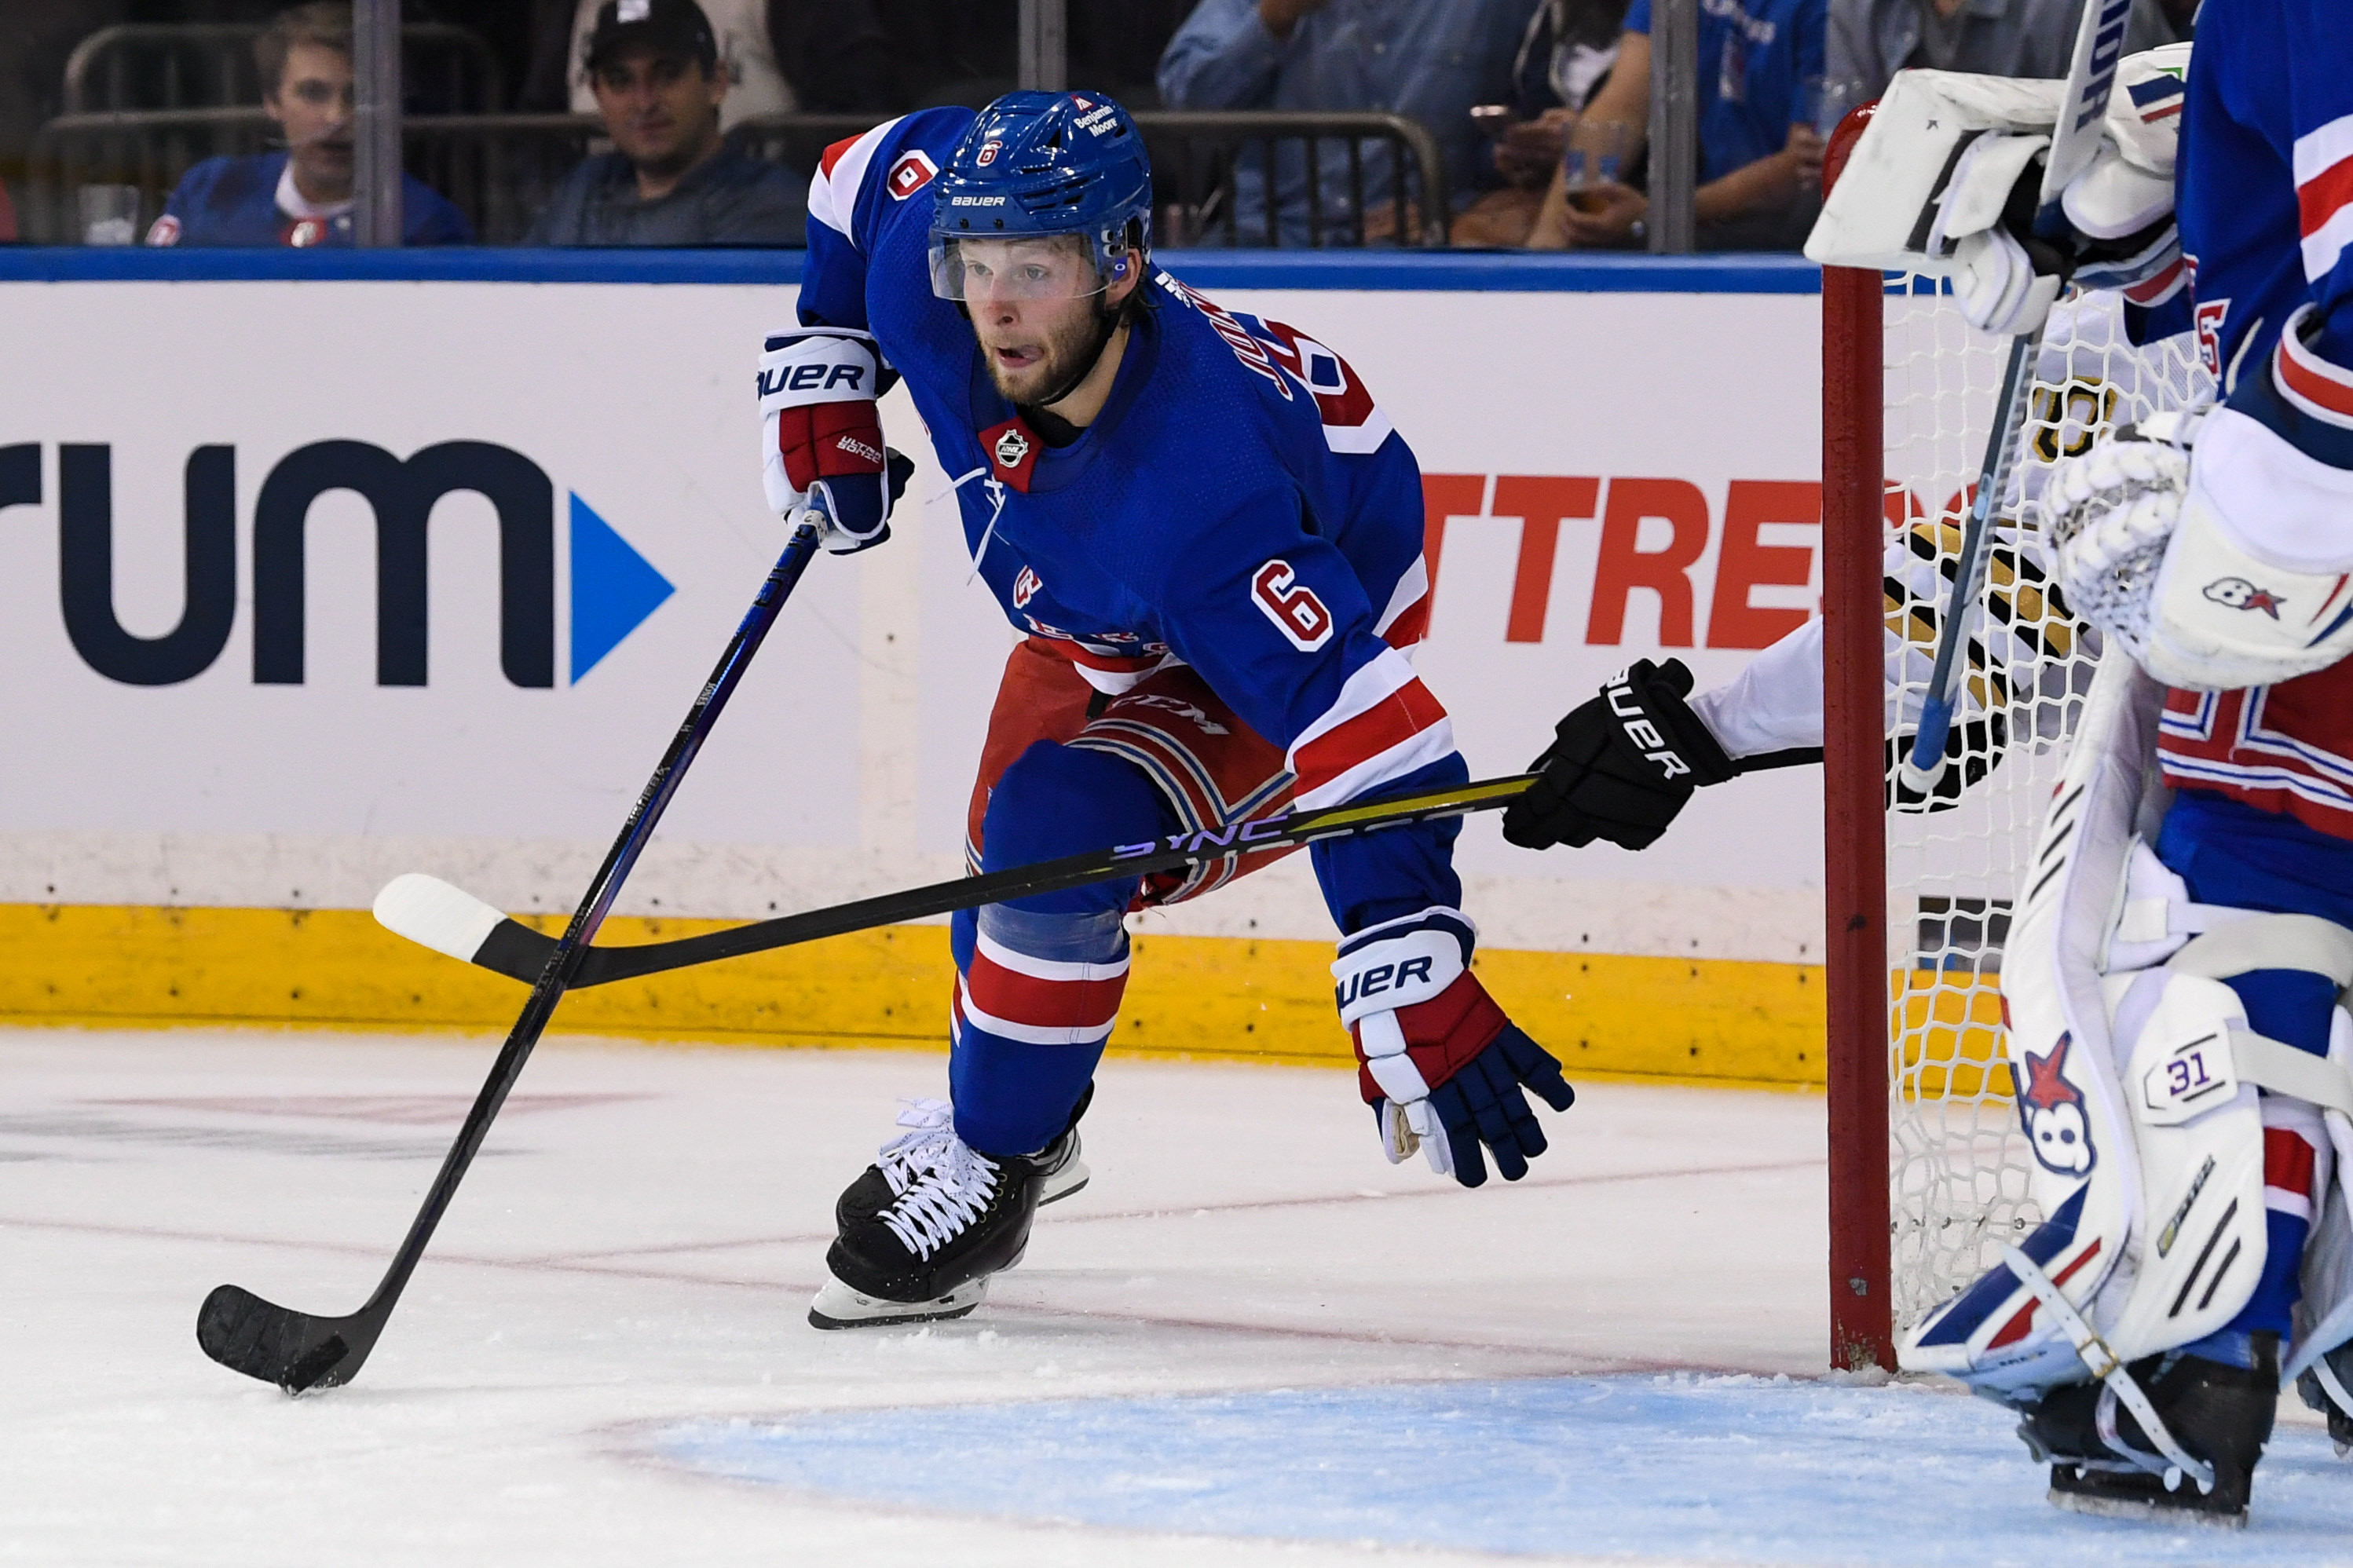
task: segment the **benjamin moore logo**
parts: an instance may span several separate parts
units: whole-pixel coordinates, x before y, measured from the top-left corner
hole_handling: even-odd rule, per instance
[[[306,520],[313,500],[331,490],[353,490],[373,508],[376,531],[377,684],[388,687],[427,684],[427,521],[438,500],[455,490],[480,493],[495,510],[500,542],[501,667],[509,682],[530,689],[555,685],[554,489],[543,470],[521,452],[488,442],[453,441],[423,447],[404,460],[365,441],[331,440],[299,447],[272,468],[257,496],[252,524],[253,680],[258,684],[300,684],[304,680]],[[225,647],[236,619],[237,576],[235,447],[206,445],[190,453],[185,470],[185,588],[182,616],[173,631],[149,638],[124,632],[114,611],[111,447],[103,444],[58,446],[60,605],[74,648],[96,672],[126,684],[158,687],[185,681],[212,667]],[[674,593],[674,586],[575,493],[569,497],[570,680],[576,682]],[[44,500],[40,445],[0,446],[0,509]]]

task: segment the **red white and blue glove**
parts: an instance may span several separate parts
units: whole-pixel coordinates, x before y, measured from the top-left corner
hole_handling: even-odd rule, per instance
[[[789,522],[816,521],[824,548],[834,553],[853,553],[887,541],[889,513],[913,465],[884,446],[876,401],[882,378],[881,354],[870,333],[831,327],[768,335],[759,363],[758,388],[763,422],[764,488],[771,508]]]
[[[1548,1143],[1523,1092],[1530,1088],[1556,1110],[1567,1110],[1576,1099],[1556,1060],[1510,1022],[1469,969],[1476,929],[1458,910],[1434,908],[1368,928],[1343,940],[1333,970],[1341,1020],[1350,1028],[1359,1063],[1360,1091],[1377,1114],[1385,1153],[1393,1164],[1420,1149],[1434,1170],[1473,1188],[1487,1180],[1482,1144],[1506,1180],[1518,1181]]]

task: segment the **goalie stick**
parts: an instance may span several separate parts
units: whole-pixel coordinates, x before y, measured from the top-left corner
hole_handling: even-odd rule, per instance
[[[205,1353],[227,1367],[294,1393],[342,1384],[354,1376],[369,1355],[475,1154],[563,995],[591,951],[589,944],[691,763],[818,548],[818,526],[805,520],[797,527],[650,778],[560,941],[545,941],[543,961],[531,975],[534,986],[385,1275],[357,1312],[343,1317],[316,1317],[273,1304],[236,1285],[219,1285],[202,1302],[195,1330]]]
[[[568,988],[577,989],[754,953],[878,926],[1079,887],[1120,877],[1176,869],[1244,854],[1263,853],[1416,822],[1507,806],[1525,792],[1537,775],[1525,774],[1188,833],[1008,868],[692,936],[641,945],[590,948],[578,963]],[[375,904],[375,918],[386,928],[420,944],[518,981],[529,981],[543,970],[557,942],[443,879],[409,872],[386,884]]]
[[[2043,332],[2040,325],[2012,340],[1955,574],[1951,608],[1947,612],[1910,753],[1900,767],[1901,784],[1926,795],[1934,790],[1947,765],[1946,749],[1967,660],[1960,655],[1986,559],[1992,511],[2006,486],[2027,400],[2031,369]],[[2041,186],[2035,229],[2046,238],[2063,235],[2067,223],[2060,204],[2067,185],[2090,165],[2098,149],[2133,0],[2103,0],[2084,7]]]

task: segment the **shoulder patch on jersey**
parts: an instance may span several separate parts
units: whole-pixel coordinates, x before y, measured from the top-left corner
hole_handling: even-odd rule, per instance
[[[892,166],[887,180],[887,188],[892,199],[903,201],[929,184],[938,172],[936,164],[929,155],[920,149],[913,149],[902,154]]]
[[[1290,642],[1303,651],[1313,652],[1324,647],[1334,634],[1336,622],[1326,605],[1308,585],[1298,581],[1296,573],[1287,562],[1278,558],[1267,562],[1252,574],[1251,599]]]

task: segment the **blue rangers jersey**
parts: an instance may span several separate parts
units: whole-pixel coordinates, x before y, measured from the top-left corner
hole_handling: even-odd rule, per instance
[[[2176,205],[2190,289],[2154,314],[2141,337],[2195,328],[2201,360],[2221,381],[2229,406],[2265,425],[2306,456],[2336,468],[2353,468],[2353,15],[2340,0],[2218,0],[2200,12],[2183,110]],[[2159,752],[2168,784],[2212,792],[2290,817],[2337,840],[2353,838],[2353,660],[2301,678],[2246,691],[2170,693]],[[2163,113],[2168,83],[2143,84],[2143,115]]]
[[[2353,365],[2353,18],[2331,0],[2228,0],[2202,11],[2185,96],[2165,80],[2144,84],[2145,113],[2157,115],[2184,104],[2175,203],[2193,296],[2156,315],[2141,337],[2161,336],[2194,327],[2205,365],[2234,394],[2272,354],[2288,317],[2306,303],[2316,307],[2300,347],[2346,375]],[[2286,386],[2310,379],[2293,368]]]
[[[282,152],[209,158],[191,167],[167,199],[164,211],[149,231],[146,243],[156,246],[271,247],[349,247],[353,242],[353,204],[346,202],[311,211],[296,211],[288,203],[304,206],[287,176],[290,153]],[[413,175],[403,175],[403,244],[414,246],[472,243],[473,234],[462,214],[448,200]]]
[[[997,392],[957,305],[933,295],[927,257],[933,177],[975,118],[966,109],[914,113],[828,150],[811,190],[808,257],[799,300],[803,324],[868,330],[907,386],[957,492],[966,542],[987,584],[1016,628],[1053,643],[1099,690],[1118,692],[1168,659],[1187,663],[1261,734],[1285,749],[1302,809],[1467,778],[1446,714],[1400,651],[1419,640],[1429,618],[1421,485],[1415,458],[1341,356],[1292,327],[1229,312],[1162,270],[1144,283],[1145,302],[1103,414],[1069,446],[1050,447]],[[1451,820],[1315,847],[1314,860],[1328,904],[1344,931],[1459,900]]]

